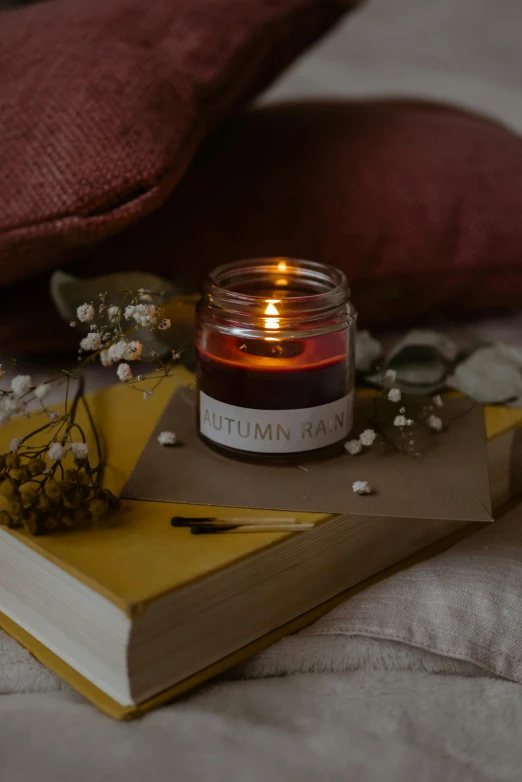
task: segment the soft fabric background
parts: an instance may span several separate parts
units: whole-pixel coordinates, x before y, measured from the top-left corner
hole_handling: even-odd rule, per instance
[[[374,667],[388,667],[391,654],[395,666],[400,666],[405,645],[422,650],[432,655],[405,659],[412,670],[424,665],[430,670],[436,670],[432,654],[472,665],[462,668],[457,664],[452,671],[476,673],[478,667],[491,674],[522,683],[522,634],[518,616],[522,598],[522,504],[504,517],[441,554],[381,581],[360,592],[300,633],[279,643],[244,665],[241,670],[248,676],[271,675],[300,671],[349,670],[353,665],[348,652],[353,643],[341,644],[347,637],[361,636],[395,642],[392,647],[382,646],[382,660]],[[357,641],[353,647],[356,658],[370,660],[371,647],[366,649],[369,658],[363,658]]]
[[[522,131],[522,79],[520,33],[522,22],[522,8],[518,0],[441,0],[436,3],[425,0],[373,0],[357,15],[320,45],[262,98],[263,103],[298,97],[333,97],[406,96],[453,102],[458,106],[484,112],[517,130]]]
[[[158,782],[230,782],[231,778],[247,782],[314,782],[318,780],[370,782],[519,782],[522,763],[520,728],[522,721],[522,688],[516,683],[492,678],[478,668],[479,676],[458,675],[389,670],[389,662],[384,670],[345,670],[341,673],[301,674],[259,680],[214,683],[134,724],[116,724],[99,714],[74,693],[64,692],[4,695],[0,699],[0,779],[11,782],[76,780],[90,782],[95,778],[139,782],[146,777]],[[522,25],[522,7],[518,0],[393,0],[375,0],[267,95],[266,101],[296,95],[400,95],[454,100],[464,106],[486,112],[522,130],[522,51],[519,38]],[[520,315],[509,321],[474,324],[482,334],[519,340],[522,331]],[[369,659],[389,660],[389,642],[374,640],[369,651],[365,642],[358,643],[356,668]],[[355,660],[353,641],[341,638],[341,652]],[[321,652],[313,666],[327,662],[327,652]],[[397,653],[411,654],[411,647],[395,647]],[[445,658],[438,657],[438,670],[444,670]],[[330,636],[316,636],[316,641],[328,643]],[[97,375],[98,382],[107,382],[107,373]],[[11,653],[19,657],[19,647]]]
[[[422,674],[360,671],[336,676],[312,674],[263,681],[214,684],[133,724],[116,723],[101,715],[79,697],[64,693],[0,697],[0,771],[5,782],[52,782],[106,780],[170,782],[318,782],[384,782],[513,782],[520,779],[522,748],[519,738],[522,712],[519,688],[506,682]]]

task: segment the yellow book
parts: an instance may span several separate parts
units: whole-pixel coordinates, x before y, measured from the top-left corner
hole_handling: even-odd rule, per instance
[[[20,531],[0,528],[0,626],[27,647],[39,659],[108,714],[119,719],[133,717],[189,689],[319,617],[356,585],[467,525],[474,518],[412,521],[354,515],[338,517],[315,514],[249,510],[248,517],[292,517],[299,523],[315,524],[310,534],[270,533],[248,535],[192,536],[189,530],[170,526],[171,515],[238,517],[238,508],[212,508],[126,500],[113,526],[34,538]],[[105,486],[119,494],[173,392],[173,384],[165,381],[145,404],[121,384],[91,396],[91,408],[103,438],[107,464]],[[514,440],[513,429],[522,423],[521,412],[488,407],[486,421],[493,461],[489,471],[496,476],[495,505],[506,500],[511,492],[508,475]],[[14,420],[0,430],[0,452],[5,452],[12,437],[20,437],[34,429],[34,420]],[[177,383],[192,382],[191,374],[179,369]]]

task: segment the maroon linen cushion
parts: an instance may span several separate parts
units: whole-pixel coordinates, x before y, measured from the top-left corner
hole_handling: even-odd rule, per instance
[[[486,118],[449,107],[420,102],[384,101],[290,104],[253,110],[231,121],[207,143],[170,199],[158,212],[99,249],[95,257],[78,269],[139,268],[147,257],[147,267],[167,276],[176,268],[191,270],[201,279],[216,264],[245,257],[287,255],[329,262],[347,272],[362,325],[387,326],[437,315],[460,316],[519,306],[522,300],[522,139],[502,126]]]
[[[187,173],[163,208],[92,251],[88,258],[67,268],[86,277],[121,269],[146,269],[168,277],[180,269],[193,273],[199,281],[219,262],[264,255],[288,255],[326,261],[343,269],[348,274],[362,327],[388,327],[445,316],[452,318],[522,306],[522,140],[493,121],[449,107],[410,101],[354,102],[293,104],[253,110],[232,120],[206,142]],[[42,293],[47,281],[43,277],[0,294],[0,347],[60,351],[78,336],[61,323]],[[34,319],[45,319],[47,329],[34,333]]]
[[[358,0],[145,0],[58,0],[0,14],[0,287],[63,261],[87,245],[114,234],[158,207],[180,179],[204,135],[224,116],[262,88]]]

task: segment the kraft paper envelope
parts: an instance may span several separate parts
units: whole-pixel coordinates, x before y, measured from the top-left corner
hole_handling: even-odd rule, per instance
[[[415,426],[414,436],[422,455],[417,458],[402,454],[388,445],[374,446],[356,457],[345,453],[323,461],[302,461],[301,466],[281,466],[252,464],[223,456],[208,447],[197,437],[195,391],[183,387],[177,391],[167,406],[122,492],[125,498],[204,505],[427,519],[478,522],[492,522],[484,415],[482,407],[470,405],[469,400],[449,400],[441,412],[448,429],[438,434],[424,434]],[[358,434],[367,426],[374,401],[357,399],[355,405],[353,434]],[[174,431],[180,444],[169,449],[158,444],[157,435],[163,430]],[[352,491],[352,483],[357,480],[367,481],[375,492],[371,495],[359,496]],[[379,409],[392,416],[398,412],[392,404],[382,401]]]

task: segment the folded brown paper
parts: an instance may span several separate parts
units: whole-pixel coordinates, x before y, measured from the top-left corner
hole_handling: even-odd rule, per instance
[[[344,453],[327,460],[307,462],[300,466],[270,466],[252,464],[225,457],[208,448],[197,436],[196,425],[195,392],[187,388],[178,390],[166,408],[122,492],[124,498],[247,508],[256,508],[455,521],[492,522],[484,416],[481,406],[471,408],[468,400],[450,400],[444,410],[444,417],[450,424],[447,430],[424,438],[422,444],[422,456],[416,458],[403,455],[389,446],[374,446],[357,457]],[[354,436],[368,425],[372,401],[357,399],[355,407]],[[171,448],[162,447],[157,440],[158,433],[165,430],[174,431],[180,444]],[[352,491],[352,482],[366,480],[375,493],[360,497]],[[384,404],[394,412],[396,407]]]

